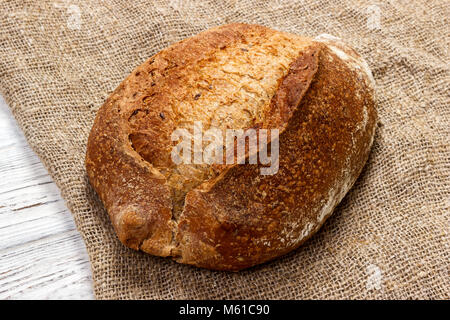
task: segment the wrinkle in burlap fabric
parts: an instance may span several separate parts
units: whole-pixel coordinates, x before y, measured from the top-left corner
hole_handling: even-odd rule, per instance
[[[49,1],[13,0],[0,3],[0,89],[28,140],[60,188],[86,244],[92,266],[96,298],[153,298],[157,299],[202,298],[297,298],[449,298],[449,243],[450,169],[449,130],[450,122],[449,99],[449,26],[450,6],[448,1],[388,1],[384,2],[340,1],[249,0],[173,1]],[[238,273],[214,272],[178,264],[166,259],[151,256],[128,249],[119,243],[101,203],[89,185],[83,163],[87,139],[96,112],[110,92],[138,65],[155,53],[172,43],[211,27],[231,22],[257,23],[280,30],[310,36],[327,33],[340,37],[353,46],[368,60],[377,84],[379,122],[375,141],[369,161],[356,184],[318,234],[296,251],[278,260]]]

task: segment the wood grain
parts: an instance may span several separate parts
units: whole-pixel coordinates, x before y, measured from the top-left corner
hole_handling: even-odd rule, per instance
[[[4,100],[0,96],[0,263],[0,299],[93,299],[91,272],[86,249],[80,235],[77,231],[71,215],[64,203],[56,186],[34,152],[30,148],[14,119]]]

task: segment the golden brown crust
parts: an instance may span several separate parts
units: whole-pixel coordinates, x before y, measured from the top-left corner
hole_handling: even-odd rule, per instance
[[[315,41],[253,25],[233,24],[212,29],[178,43],[159,53],[137,68],[113,93],[99,111],[89,138],[86,159],[87,171],[91,182],[106,207],[120,240],[127,246],[160,256],[171,256],[178,262],[219,270],[238,270],[264,262],[291,251],[302,243],[320,227],[357,178],[368,156],[374,133],[376,118],[372,85],[361,58],[352,50],[336,40]],[[179,125],[184,113],[174,108],[173,92],[188,102],[194,115],[189,121],[195,120],[195,109],[216,99],[212,94],[221,88],[219,81],[214,83],[214,90],[198,92],[198,88],[186,89],[192,76],[199,82],[206,80],[213,84],[208,67],[213,57],[223,65],[222,58],[249,43],[278,64],[289,63],[276,77],[259,79],[256,67],[248,71],[257,81],[266,83],[264,94],[268,96],[256,110],[250,110],[253,102],[227,105],[231,124],[257,128],[280,129],[280,169],[275,175],[261,176],[260,165],[228,165],[213,167],[190,167],[195,174],[184,180],[179,167],[174,166],[169,157],[172,146],[170,135]],[[214,110],[220,121],[227,121],[225,112]],[[277,47],[278,41],[286,48],[283,55]],[[251,78],[238,79],[253,84]],[[252,117],[243,116],[244,108]],[[194,185],[191,177],[199,178]],[[247,54],[242,59],[252,59]]]

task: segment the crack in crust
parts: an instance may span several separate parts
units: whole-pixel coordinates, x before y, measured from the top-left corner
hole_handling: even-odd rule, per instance
[[[160,256],[170,256],[178,262],[219,270],[238,270],[275,258],[297,247],[320,227],[354,182],[367,158],[374,133],[376,113],[369,75],[359,72],[368,68],[364,61],[352,50],[333,40],[319,42],[255,25],[231,24],[206,31],[163,50],[135,69],[111,95],[99,111],[89,138],[86,159],[86,167],[91,183],[105,205],[120,240],[127,246]],[[280,129],[280,170],[275,176],[258,176],[259,165],[175,165],[169,157],[173,144],[170,134],[177,128],[191,129],[194,121],[202,121],[204,131],[211,127],[221,128]],[[341,51],[351,57],[352,66],[340,56]]]

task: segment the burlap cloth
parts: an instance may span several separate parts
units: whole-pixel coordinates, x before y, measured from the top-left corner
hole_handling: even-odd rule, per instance
[[[449,32],[450,1],[400,1],[378,2],[273,0],[268,2],[254,0],[218,1],[68,1],[2,0],[0,6],[0,90],[31,145],[41,159],[60,188],[88,250],[92,267],[96,298],[211,299],[250,298],[273,299],[308,298],[429,298],[450,299],[449,256],[450,187]],[[128,249],[119,243],[101,203],[89,185],[83,163],[87,138],[97,110],[111,91],[138,65],[167,45],[211,27],[230,22],[258,23],[281,30],[311,36],[327,33],[343,38],[367,59],[377,83],[379,124],[370,159],[358,181],[319,233],[296,251],[278,260],[238,273],[213,272],[175,263],[170,260],[151,256]]]

